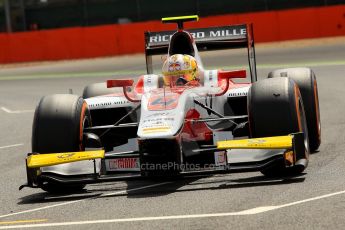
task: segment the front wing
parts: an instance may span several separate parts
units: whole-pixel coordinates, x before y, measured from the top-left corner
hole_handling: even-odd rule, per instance
[[[42,183],[71,184],[86,184],[143,178],[139,172],[129,174],[105,175],[104,170],[96,171],[96,159],[136,158],[139,157],[138,153],[120,153],[116,154],[112,153],[108,154],[101,150],[95,150],[92,151],[44,154],[29,153],[26,160],[27,184],[21,186],[20,189],[24,187],[30,187],[34,188],[41,187]],[[235,163],[228,163],[218,168],[193,171],[187,171],[181,172],[181,175],[195,175],[237,172],[259,171],[274,164],[278,161],[284,160],[286,167],[292,167],[297,164],[300,157],[305,155],[304,134],[302,133],[290,134],[292,135],[283,136],[259,138],[219,141],[216,146],[208,146],[208,148],[195,150],[205,154],[211,150],[218,151],[238,149],[239,150],[253,150],[253,155],[257,151],[266,151],[267,158],[258,161],[252,160],[255,158],[251,158],[247,162]],[[65,176],[42,172],[42,168],[44,167],[81,161],[92,160],[94,164],[94,173],[90,175],[70,176]]]

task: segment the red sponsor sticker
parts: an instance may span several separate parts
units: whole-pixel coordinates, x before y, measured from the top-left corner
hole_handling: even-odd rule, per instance
[[[113,159],[109,161],[109,169],[112,170],[125,170],[138,169],[139,167],[139,163],[138,158],[122,158],[118,159]]]

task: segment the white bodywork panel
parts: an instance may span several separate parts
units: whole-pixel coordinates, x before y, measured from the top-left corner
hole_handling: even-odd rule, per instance
[[[227,99],[228,98],[237,97],[243,97],[248,95],[248,92],[250,88],[250,86],[244,86],[246,87],[242,87],[229,90],[226,94]]]
[[[185,89],[181,95],[174,93],[169,90],[162,89],[158,91],[152,91],[142,96],[142,103],[140,121],[137,134],[139,138],[170,138],[175,136],[183,126],[186,114],[189,110],[194,109],[200,113],[200,117],[209,117],[205,109],[202,108],[194,103],[194,99],[203,102],[208,99],[210,100],[211,96],[207,95],[213,95],[221,91],[220,88],[201,87]],[[169,103],[169,97],[173,97],[176,95],[177,99],[177,103],[176,107],[169,109],[167,104],[164,110],[154,110],[149,107],[151,97],[155,97],[162,106],[163,107],[165,103]],[[221,96],[222,97],[212,97],[214,103],[214,109],[220,113],[224,113],[224,108],[225,98]]]
[[[255,149],[235,149],[233,150],[227,150],[227,155],[228,163],[238,163],[262,161],[277,155],[282,155],[283,150],[275,150]]]
[[[144,83],[143,87],[144,93],[147,93],[151,91],[152,90],[159,88],[159,80],[160,76],[155,74],[150,74],[148,75],[143,75],[143,83]]]
[[[133,106],[134,104],[126,99],[126,97],[122,96],[115,96],[109,95],[107,96],[99,96],[85,99],[86,103],[87,103],[90,110],[108,109],[112,108],[116,108]]]
[[[69,163],[63,164],[41,168],[42,172],[46,172],[55,173],[61,175],[76,175],[93,174],[94,172],[94,161],[92,160],[86,160],[88,161],[84,161]],[[101,161],[100,159],[96,159],[96,173],[99,173],[101,168]]]

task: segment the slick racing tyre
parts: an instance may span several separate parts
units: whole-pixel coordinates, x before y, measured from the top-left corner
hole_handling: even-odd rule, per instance
[[[40,101],[36,109],[33,122],[32,135],[32,152],[43,154],[46,153],[69,152],[81,151],[84,150],[82,143],[84,127],[90,126],[91,121],[87,105],[81,97],[75,95],[65,94],[55,94],[57,95],[44,96]],[[76,185],[70,186],[50,183],[46,182],[41,185],[42,189],[49,192],[69,192],[83,189],[86,185]]]
[[[286,168],[284,160],[276,162],[274,165],[269,166],[261,171],[265,176],[293,176],[302,173],[307,166],[309,154],[308,133],[302,98],[297,84],[292,80],[288,78],[270,78],[253,83],[248,94],[248,110],[250,131],[252,139],[253,138],[279,136],[287,135],[292,133],[303,132],[304,136],[305,153],[296,156],[296,166]]]
[[[103,83],[96,83],[89,85],[84,88],[82,97],[85,99],[92,97],[94,97],[104,95],[117,93],[121,93],[123,92],[122,88],[107,88],[107,86],[105,82],[101,82]]]
[[[321,143],[321,126],[319,104],[318,95],[318,91],[316,78],[314,73],[311,69],[307,68],[289,68],[287,69],[281,69],[270,72],[268,76],[269,78],[278,77],[287,77],[292,79],[295,81],[299,88],[302,96],[308,128],[309,142],[311,152],[316,151],[319,147]]]

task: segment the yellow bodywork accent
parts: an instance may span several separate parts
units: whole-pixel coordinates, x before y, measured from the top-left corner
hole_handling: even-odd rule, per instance
[[[232,149],[288,149],[292,148],[292,143],[293,137],[294,136],[291,135],[287,136],[281,136],[271,137],[259,138],[247,139],[235,140],[221,141],[217,142],[217,149],[221,150]]]
[[[163,127],[158,127],[144,128],[143,131],[145,133],[150,133],[163,132],[167,132],[171,130],[171,128],[167,126],[161,126]]]
[[[74,162],[86,160],[91,160],[100,158],[104,158],[105,151],[103,150],[95,150],[95,151],[73,152],[60,153],[44,154],[30,155],[27,159],[27,164],[28,168],[36,168],[50,166],[61,164]]]
[[[197,15],[192,15],[188,16],[182,16],[172,17],[168,17],[162,18],[162,22],[164,23],[168,22],[185,21],[199,21],[199,16]]]

